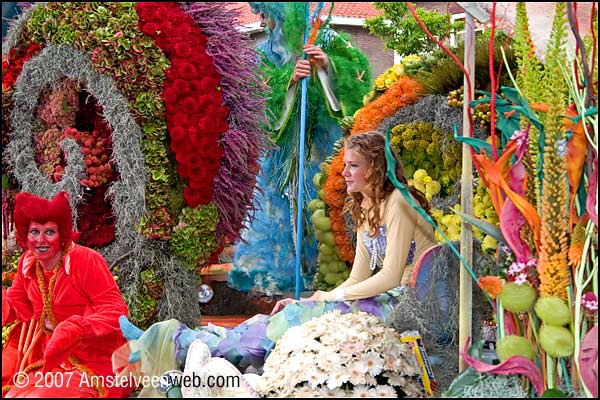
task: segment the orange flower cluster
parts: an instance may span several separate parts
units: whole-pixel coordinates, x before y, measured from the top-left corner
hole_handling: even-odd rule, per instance
[[[389,87],[387,91],[374,101],[368,104],[357,112],[351,134],[362,132],[369,130],[376,129],[385,118],[395,113],[404,106],[411,104],[417,101],[422,95],[423,88],[418,82],[403,75],[395,84]]]
[[[581,261],[584,249],[584,246],[586,238],[586,226],[589,219],[588,215],[584,214],[573,230],[571,237],[571,241],[568,254],[568,261],[570,266],[574,269],[578,267]]]
[[[350,236],[346,230],[343,211],[346,193],[346,187],[345,182],[342,176],[344,148],[336,158],[334,158],[328,172],[328,177],[323,187],[323,198],[329,209],[329,216],[332,226],[332,230],[340,259],[352,263],[354,259],[354,245],[350,240]]]
[[[551,256],[546,260],[540,256],[540,262],[537,269],[540,280],[540,289],[539,291],[541,296],[557,297],[567,301],[567,291],[570,281],[570,272],[567,267],[566,256],[564,253],[558,253]]]
[[[495,276],[487,276],[478,278],[478,286],[487,293],[494,300],[499,294],[502,288],[502,281],[499,277]]]

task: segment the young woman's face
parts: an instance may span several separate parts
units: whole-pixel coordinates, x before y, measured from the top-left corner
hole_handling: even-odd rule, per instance
[[[343,163],[344,168],[342,174],[345,180],[348,194],[360,192],[366,197],[368,187],[368,183],[365,177],[367,170],[367,163],[363,156],[360,155],[357,151],[347,148],[345,148]]]
[[[41,263],[44,266],[50,267],[60,255],[61,246],[58,227],[55,222],[48,222],[44,224],[40,224],[32,221],[29,226],[27,238],[27,244],[28,248]]]

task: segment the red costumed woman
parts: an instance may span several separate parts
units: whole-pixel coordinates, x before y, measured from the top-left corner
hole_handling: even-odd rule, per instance
[[[2,325],[15,321],[23,322],[10,332],[2,357],[3,397],[125,397],[132,389],[115,380],[111,360],[112,352],[126,342],[120,331],[118,320],[120,315],[127,315],[128,310],[104,258],[98,252],[73,242],[77,235],[72,229],[72,217],[67,193],[61,192],[50,201],[25,192],[16,195],[14,216],[17,244],[26,250],[19,260],[17,276],[8,290],[2,289]]]

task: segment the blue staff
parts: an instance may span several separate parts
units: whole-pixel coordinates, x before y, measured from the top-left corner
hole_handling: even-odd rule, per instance
[[[301,276],[301,252],[303,237],[303,201],[304,182],[305,140],[306,118],[307,92],[307,79],[302,77],[301,84],[300,126],[299,154],[298,173],[298,204],[296,234],[296,269],[295,292],[295,299],[299,300],[300,296]],[[305,5],[305,18],[306,24],[303,43],[307,44],[308,39],[311,26],[311,17],[309,12],[310,4],[308,1]],[[313,14],[313,18],[317,16],[323,6],[323,3],[319,3]]]

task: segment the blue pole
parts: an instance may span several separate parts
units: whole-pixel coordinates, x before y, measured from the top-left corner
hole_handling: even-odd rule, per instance
[[[305,147],[306,113],[307,93],[307,79],[302,77],[301,84],[300,126],[299,150],[298,175],[297,223],[296,236],[296,269],[295,292],[295,299],[299,300],[300,296],[301,276],[301,258],[303,235],[303,202],[304,180],[304,163],[305,157],[304,153]],[[309,1],[305,6],[305,17],[306,25],[304,37],[304,45],[308,40],[310,26],[309,15]]]

